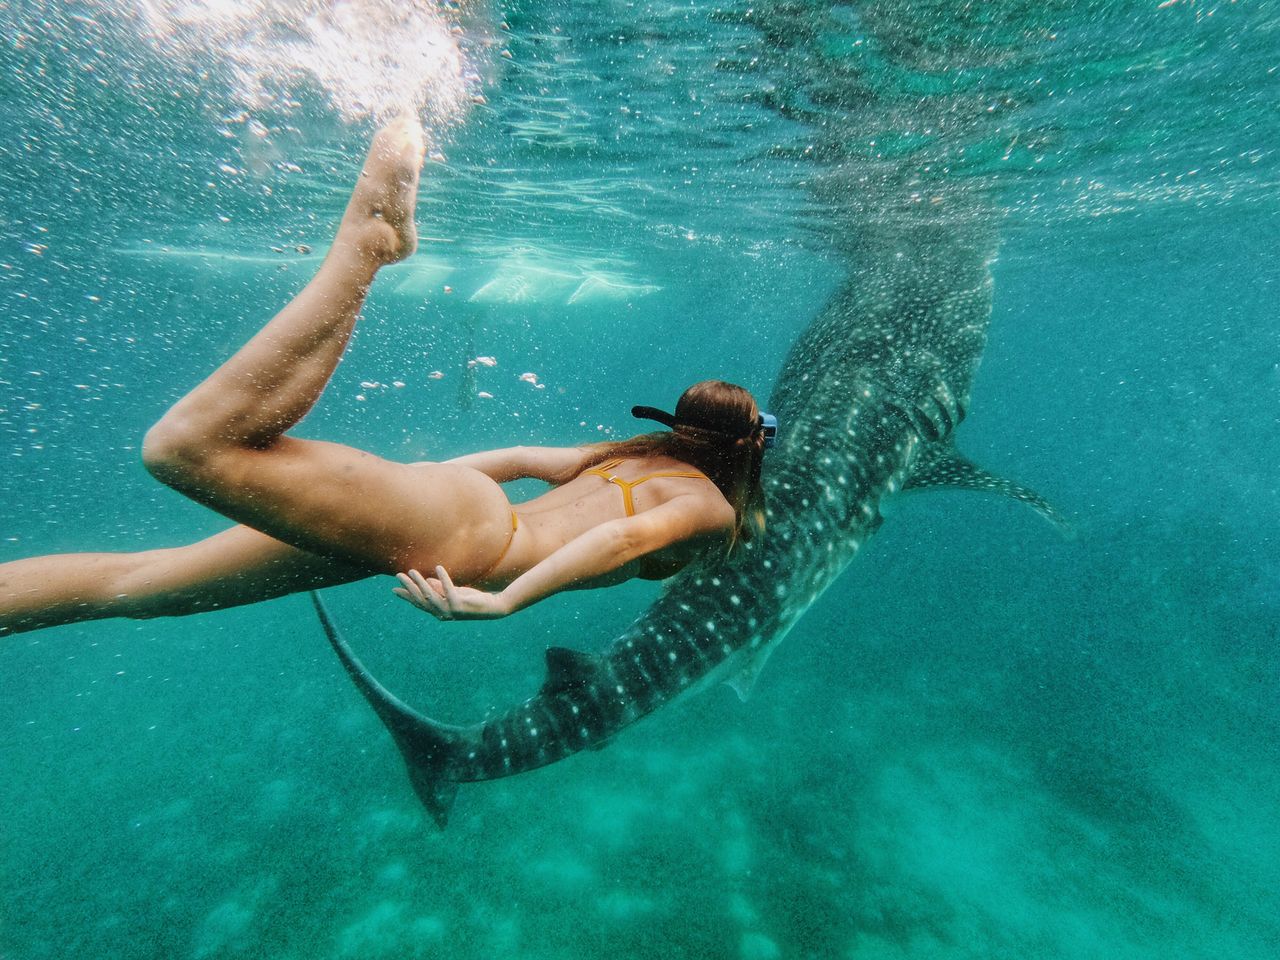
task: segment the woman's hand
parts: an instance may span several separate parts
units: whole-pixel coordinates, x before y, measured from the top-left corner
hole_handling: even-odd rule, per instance
[[[442,620],[493,619],[504,617],[512,612],[502,595],[454,585],[444,568],[437,565],[435,578],[425,578],[417,569],[396,575],[403,586],[394,588],[392,592],[424,611]]]

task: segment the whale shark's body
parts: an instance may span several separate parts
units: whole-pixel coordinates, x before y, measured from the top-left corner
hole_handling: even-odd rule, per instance
[[[881,502],[906,489],[945,486],[992,490],[1023,500],[1057,523],[1061,519],[1035,493],[985,473],[955,452],[953,433],[964,417],[990,319],[998,205],[990,180],[951,176],[952,166],[964,168],[969,148],[1000,141],[1013,100],[1000,95],[998,66],[1019,63],[1027,32],[991,33],[981,15],[939,3],[799,4],[761,0],[737,12],[716,6],[709,19],[730,29],[729,46],[748,42],[738,28],[756,30],[759,41],[745,60],[726,60],[729,74],[760,78],[735,92],[798,124],[795,145],[775,152],[815,171],[804,180],[819,216],[805,223],[849,265],[841,286],[789,350],[767,408],[779,418],[778,445],[765,456],[767,530],[719,565],[690,567],[671,580],[650,608],[598,655],[556,647],[547,650],[547,679],[534,697],[478,725],[453,727],[429,720],[394,697],[359,664],[316,598],[326,633],[353,679],[387,726],[405,759],[416,793],[443,825],[459,782],[498,778],[550,764],[586,747],[600,747],[626,726],[706,681],[725,680],[745,696],[767,657],[808,607],[830,585],[882,523]],[[672,7],[671,36],[684,36],[686,11]],[[971,81],[989,75],[989,90]]]
[[[608,742],[619,730],[705,681],[723,679],[744,697],[764,661],[805,610],[827,588],[881,523],[881,500],[906,488],[945,485],[998,490],[1029,502],[1054,520],[1055,514],[1034,493],[985,473],[955,453],[951,434],[964,417],[970,385],[984,345],[991,300],[989,252],[976,244],[956,244],[948,231],[939,232],[932,243],[922,228],[906,250],[855,269],[818,317],[793,345],[768,405],[780,421],[778,446],[766,456],[767,530],[717,566],[698,565],[671,579],[653,606],[598,655],[554,646],[547,651],[547,677],[537,695],[500,715],[473,726],[444,725],[421,715],[393,696],[359,663],[316,597],[316,605],[328,637],[349,673],[391,733],[408,767],[414,790],[442,826],[459,782],[499,778],[534,769]]]

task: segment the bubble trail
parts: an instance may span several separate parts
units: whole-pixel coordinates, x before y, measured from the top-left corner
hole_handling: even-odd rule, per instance
[[[298,93],[309,85],[319,87],[337,111],[350,121],[367,117],[382,122],[401,112],[415,111],[433,126],[458,122],[476,92],[477,74],[468,60],[464,32],[437,0],[127,0],[100,0],[92,6],[116,16],[138,20],[143,38],[163,56],[185,62],[208,65],[211,59],[225,67],[238,99],[249,109],[292,109]]]

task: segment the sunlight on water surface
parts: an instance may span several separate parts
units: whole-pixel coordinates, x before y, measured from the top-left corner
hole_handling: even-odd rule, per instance
[[[238,94],[247,107],[290,106],[300,82],[316,83],[345,118],[385,118],[405,110],[423,110],[434,124],[456,120],[468,99],[468,83],[478,82],[478,76],[470,74],[460,40],[462,29],[448,18],[435,0],[398,4],[369,0],[335,3],[330,0],[102,0],[102,12],[140,18],[148,40],[166,55],[204,64],[223,59],[234,76]]]

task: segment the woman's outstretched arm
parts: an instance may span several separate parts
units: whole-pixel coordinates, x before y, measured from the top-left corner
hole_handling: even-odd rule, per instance
[[[426,578],[416,571],[398,575],[402,585],[393,592],[440,619],[490,619],[506,616],[562,590],[612,585],[623,579],[614,575],[632,561],[678,542],[700,539],[719,541],[731,530],[735,519],[733,509],[726,501],[710,508],[705,497],[691,495],[678,497],[638,515],[611,520],[587,530],[521,575],[498,594],[454,585],[444,569],[437,567],[435,578]]]
[[[500,484],[521,479],[536,479],[557,485],[567,482],[579,473],[587,452],[585,447],[559,447],[518,446],[474,453],[452,459],[448,462],[474,468]]]

